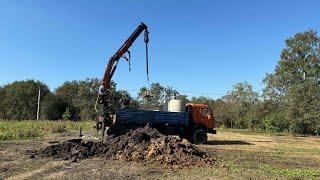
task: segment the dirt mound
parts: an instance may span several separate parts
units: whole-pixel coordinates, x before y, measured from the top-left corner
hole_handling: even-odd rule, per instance
[[[160,165],[172,169],[183,168],[191,166],[203,166],[215,163],[215,159],[211,157],[206,153],[198,149],[186,140],[181,140],[175,137],[165,136],[155,129],[146,126],[146,127],[137,129],[117,137],[106,137],[104,143],[100,142],[93,142],[91,141],[85,142],[80,139],[73,139],[60,143],[51,145],[47,147],[37,150],[36,154],[40,156],[60,158],[65,160],[78,161],[85,158],[94,157],[104,157],[110,159],[114,159],[128,161],[132,161],[144,164],[151,164]]]

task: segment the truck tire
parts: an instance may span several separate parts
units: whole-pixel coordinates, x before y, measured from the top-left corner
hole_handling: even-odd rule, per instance
[[[192,134],[192,143],[197,144],[205,144],[207,141],[207,137],[206,130],[203,128],[198,128],[194,130]]]

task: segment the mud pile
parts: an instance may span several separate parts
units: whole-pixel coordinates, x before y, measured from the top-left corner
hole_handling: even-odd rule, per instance
[[[146,127],[137,129],[117,137],[107,137],[104,141],[104,143],[100,142],[93,142],[91,141],[85,142],[80,139],[74,139],[70,140],[43,148],[36,151],[36,155],[47,157],[51,157],[60,158],[64,160],[70,160],[75,162],[85,158],[94,157],[103,157],[108,159],[112,159],[137,162],[143,164],[153,164],[162,166],[166,168],[175,169],[193,166],[203,166],[212,164],[216,161],[206,153],[198,149],[186,140],[181,140],[175,137],[169,136],[165,136],[155,129],[146,126]]]

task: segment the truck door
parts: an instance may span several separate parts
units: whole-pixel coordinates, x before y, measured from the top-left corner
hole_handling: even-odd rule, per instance
[[[200,108],[201,122],[206,125],[207,128],[213,128],[214,126],[214,121],[212,112],[210,108],[206,107],[202,108]]]

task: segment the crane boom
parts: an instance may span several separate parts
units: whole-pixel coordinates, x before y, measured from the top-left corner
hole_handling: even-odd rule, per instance
[[[112,57],[110,57],[107,67],[104,72],[103,78],[102,80],[102,84],[99,88],[97,100],[95,106],[95,110],[98,111],[97,109],[97,105],[98,103],[103,105],[103,108],[98,118],[97,125],[97,130],[102,129],[102,141],[103,139],[105,130],[107,125],[111,123],[112,121],[111,113],[111,109],[110,107],[114,106],[112,103],[111,96],[112,96],[109,92],[110,87],[110,83],[113,75],[117,68],[118,63],[121,57],[122,58],[126,59],[129,63],[129,67],[130,65],[130,54],[129,49],[136,39],[138,38],[140,34],[144,31],[144,41],[146,45],[146,50],[147,74],[147,78],[149,81],[148,74],[148,50],[149,34],[147,25],[143,23],[141,23],[124,43]],[[128,58],[124,56],[127,51],[129,55],[129,58]]]
[[[149,81],[148,74],[148,45],[149,39],[148,35],[149,33],[147,29],[149,28],[143,23],[141,23],[124,43],[113,56],[109,58],[108,64],[105,70],[102,82],[102,86],[99,87],[98,95],[95,107],[95,110],[98,111],[97,108],[97,103],[104,105],[102,110],[99,114],[97,125],[97,130],[102,129],[102,139],[103,139],[105,132],[106,126],[112,122],[111,112],[111,108],[109,108],[113,106],[111,98],[111,94],[109,93],[110,85],[111,80],[116,69],[119,61],[122,57],[126,59],[129,63],[129,67],[130,65],[130,53],[128,50],[141,33],[144,31],[144,41],[146,45],[146,55],[147,69],[146,67],[147,74],[147,78]],[[127,51],[129,54],[129,58],[128,58],[124,56]]]
[[[103,80],[103,86],[105,89],[109,89],[110,87],[110,82],[115,71],[116,70],[119,59],[126,53],[133,43],[142,32],[145,31],[144,36],[145,34],[145,36],[144,40],[146,44],[146,49],[147,47],[147,43],[149,42],[148,33],[149,33],[147,29],[148,29],[147,25],[146,25],[143,23],[141,23],[135,30],[131,35],[119,49],[109,60],[107,67],[104,73]],[[126,59],[127,61],[129,60],[127,59]]]

